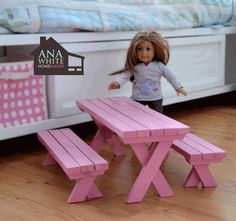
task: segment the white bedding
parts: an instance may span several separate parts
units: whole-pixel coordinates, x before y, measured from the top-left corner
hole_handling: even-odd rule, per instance
[[[173,29],[190,28],[217,25],[235,25],[236,16],[234,16],[234,0],[91,0],[87,1],[81,0],[15,0],[8,1],[0,0],[0,33],[28,33],[63,32],[90,31],[125,31],[149,29]]]

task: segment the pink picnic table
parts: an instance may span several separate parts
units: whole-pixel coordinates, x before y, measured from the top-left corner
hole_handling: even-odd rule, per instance
[[[128,203],[141,202],[150,185],[153,183],[157,191],[161,197],[167,197],[175,195],[172,190],[161,171],[160,167],[168,152],[174,140],[182,139],[190,131],[189,127],[179,122],[140,104],[126,97],[108,97],[106,98],[100,98],[78,99],[76,102],[78,107],[83,111],[89,114],[97,125],[98,130],[91,144],[91,145],[98,153],[101,148],[103,143],[107,142],[116,156],[125,155],[124,151],[120,143],[119,139],[125,144],[129,144],[142,166],[141,170],[134,183],[128,195],[126,202]],[[147,147],[146,143],[150,143],[150,147]]]

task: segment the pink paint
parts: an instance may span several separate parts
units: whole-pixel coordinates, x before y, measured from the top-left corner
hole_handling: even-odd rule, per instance
[[[4,127],[8,127],[35,122],[41,121],[46,119],[47,115],[46,108],[46,103],[44,99],[44,80],[43,76],[37,76],[32,74],[33,68],[33,61],[24,61],[26,62],[6,63],[0,63],[0,101],[1,105],[0,114],[0,123]]]

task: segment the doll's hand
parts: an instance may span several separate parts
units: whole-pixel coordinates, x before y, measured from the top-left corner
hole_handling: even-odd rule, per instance
[[[183,94],[181,95],[187,96],[187,93],[184,88],[180,87],[182,88],[178,88],[177,91],[176,89],[177,95]]]
[[[110,83],[108,87],[108,90],[117,89],[121,88],[120,87],[120,84],[118,82],[114,81],[115,82]]]

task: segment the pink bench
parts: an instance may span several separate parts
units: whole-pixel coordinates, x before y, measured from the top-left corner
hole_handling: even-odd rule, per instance
[[[190,187],[197,186],[200,182],[205,187],[213,187],[217,185],[209,169],[209,164],[214,163],[221,162],[225,158],[226,154],[223,150],[194,135],[189,133],[181,140],[177,140],[173,142],[172,148],[184,156],[187,162],[191,164],[192,168],[184,183],[184,187]]]
[[[38,138],[47,149],[48,150],[48,154],[44,162],[44,165],[52,165],[58,163],[64,171],[69,178],[76,180],[75,186],[69,197],[68,201],[69,203],[80,202],[84,201],[88,197],[89,199],[101,197],[102,195],[95,185],[94,181],[97,175],[103,175],[106,169],[108,169],[108,162],[99,155],[89,146],[84,142],[74,133],[68,128],[63,129],[44,131],[38,133]]]

